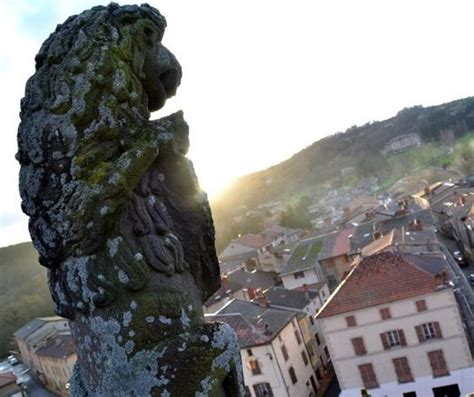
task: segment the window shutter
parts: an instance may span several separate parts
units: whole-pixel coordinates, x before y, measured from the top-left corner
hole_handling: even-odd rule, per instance
[[[364,355],[367,353],[365,347],[363,339],[360,337],[356,338],[351,339],[352,343],[354,348],[355,354],[359,356]]]
[[[423,331],[421,326],[416,326],[415,328],[418,339],[421,344],[422,341],[423,343],[425,339],[424,336]]]
[[[441,338],[443,337],[440,326],[439,322],[434,322],[433,325],[435,330],[436,336],[437,338]]]
[[[404,331],[401,329],[399,329],[398,332],[400,340],[401,347],[402,346],[407,346],[405,335],[404,336]]]
[[[390,348],[387,337],[386,333],[381,333],[380,336],[384,350],[386,350]]]

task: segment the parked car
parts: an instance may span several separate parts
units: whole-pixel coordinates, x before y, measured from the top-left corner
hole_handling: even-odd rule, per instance
[[[13,355],[9,355],[11,356],[8,356],[7,360],[9,364],[13,366],[19,364],[19,360]]]
[[[452,253],[453,257],[456,261],[460,267],[464,267],[468,265],[468,264],[464,257],[460,251],[455,251]]]

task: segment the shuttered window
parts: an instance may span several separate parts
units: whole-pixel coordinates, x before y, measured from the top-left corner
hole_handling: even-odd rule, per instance
[[[393,330],[380,334],[381,339],[383,347],[386,350],[396,346],[407,346],[404,331],[401,329],[398,330]]]
[[[353,345],[355,354],[359,356],[364,355],[367,353],[364,343],[363,339],[362,337],[359,337],[351,339],[351,341]]]
[[[282,353],[285,360],[286,362],[289,358],[289,357],[287,349],[285,345],[282,345],[281,348]]]
[[[383,320],[390,319],[391,317],[390,309],[388,308],[382,308],[381,310],[380,308],[380,313],[382,321]]]
[[[297,379],[295,371],[293,367],[290,367],[288,371],[289,371],[289,373],[291,380],[293,384],[297,383]]]
[[[354,316],[349,316],[345,318],[346,322],[348,327],[353,327],[357,325],[356,321]]]
[[[416,306],[418,312],[425,311],[427,310],[427,306],[425,300],[419,300],[415,302]]]
[[[272,391],[272,389],[269,383],[261,383],[253,385],[254,392],[256,397],[273,397],[274,395]]]
[[[399,358],[395,358],[394,357],[393,362],[398,380],[399,383],[413,382],[413,377],[406,357],[401,357]]]
[[[420,325],[415,327],[416,332],[418,338],[420,342],[423,342],[427,340],[437,338],[441,338],[443,337],[441,329],[439,322],[432,322],[423,324]]]
[[[309,362],[306,354],[305,351],[302,351],[301,353],[303,361],[305,366],[307,366]]]
[[[428,356],[433,373],[433,376],[436,377],[442,376],[449,375],[449,373],[444,356],[443,351],[441,350],[435,350],[437,351],[428,352]]]
[[[372,364],[368,363],[370,364],[367,364],[359,365],[359,369],[364,386],[366,389],[370,389],[379,387],[379,386]]]

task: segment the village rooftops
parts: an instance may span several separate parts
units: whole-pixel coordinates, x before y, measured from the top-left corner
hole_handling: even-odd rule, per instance
[[[56,334],[48,340],[46,345],[38,350],[36,354],[40,356],[56,358],[66,358],[74,354],[75,354],[75,346],[71,334]]]
[[[364,258],[354,267],[346,278],[333,293],[316,317],[320,318],[327,317],[357,310],[372,306],[386,304],[394,301],[412,298],[437,291],[443,283],[443,275],[446,264],[441,257],[439,261],[434,262],[432,257],[416,255],[385,252]]]
[[[300,241],[294,250],[292,254],[288,260],[287,264],[282,270],[280,274],[282,276],[290,274],[312,268],[318,265],[317,264],[318,255],[321,249],[322,245],[322,238],[314,238]]]
[[[256,270],[249,272],[243,269],[237,269],[227,274],[228,280],[232,283],[240,285],[244,288],[262,289],[263,290],[275,285],[281,282],[277,274],[273,272],[267,272]]]
[[[233,328],[237,336],[239,342],[240,348],[244,348],[266,344],[272,341],[290,321],[299,314],[296,312],[287,310],[268,307],[246,301],[238,300],[233,300],[216,314],[210,316],[206,314],[206,321],[211,322],[218,321],[227,323]]]
[[[356,227],[352,226],[328,235],[324,238],[322,247],[318,257],[319,260],[327,259],[349,254],[351,250],[351,246],[350,239],[355,231]]]
[[[240,237],[240,238],[232,240],[232,243],[235,244],[241,245],[252,248],[257,250],[263,247],[264,247],[272,242],[272,239],[262,234],[247,234],[245,235]]]
[[[30,321],[14,332],[14,336],[23,339],[27,338],[31,334],[35,331],[42,327],[45,323],[55,321],[62,321],[60,320],[67,321],[63,318],[58,316],[53,316],[49,317],[45,317],[35,318]]]
[[[272,287],[264,292],[267,301],[270,306],[278,306],[298,310],[302,310],[314,299],[318,296],[317,292],[309,289],[307,293],[302,290],[291,290],[280,287]]]
[[[394,229],[365,246],[361,251],[361,256],[366,257],[386,250],[397,251],[408,253],[422,253],[439,252],[437,236],[435,232],[429,230],[415,231],[411,231],[404,228]]]

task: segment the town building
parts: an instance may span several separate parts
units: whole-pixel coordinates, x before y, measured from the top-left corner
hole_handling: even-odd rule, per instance
[[[324,276],[317,258],[322,245],[322,240],[319,237],[300,241],[294,250],[286,265],[280,273],[284,288],[292,289],[303,288],[306,284],[310,289],[312,288],[326,282]]]
[[[244,374],[244,380],[247,396],[255,397],[280,396],[319,396],[320,388],[315,371],[319,364],[319,360],[314,348],[315,341],[311,334],[308,317],[304,314],[294,311],[282,310],[244,301],[234,300],[214,316],[206,316],[206,320],[210,322],[216,321],[227,322],[235,331],[239,342]]]
[[[383,152],[384,154],[395,153],[403,151],[411,148],[420,146],[422,141],[419,134],[415,133],[400,135],[389,140],[384,146]]]
[[[355,226],[352,226],[328,235],[324,238],[321,250],[319,253],[318,258],[320,264],[328,283],[329,288],[332,290],[340,283],[349,272],[351,268],[350,266],[352,259],[351,254],[351,244],[350,240],[355,230]]]
[[[44,385],[53,392],[61,396],[69,396],[69,381],[71,377],[74,365],[77,359],[75,351],[75,346],[71,334],[59,334],[52,337],[48,338],[45,345],[36,351],[36,354],[42,370],[39,378]]]
[[[36,318],[30,321],[19,329],[14,332],[14,338],[19,349],[22,360],[23,363],[30,368],[32,372],[35,376],[39,376],[42,372],[41,364],[38,360],[37,351],[44,346],[49,338],[59,333],[69,333],[70,331],[68,321],[62,317],[56,316],[46,317]]]
[[[275,308],[286,310],[297,311],[308,315],[312,328],[312,332],[316,341],[316,349],[321,365],[317,370],[317,377],[320,381],[326,374],[327,367],[330,365],[330,358],[323,335],[318,323],[314,318],[325,302],[329,297],[329,291],[326,284],[322,284],[319,290],[290,290],[280,287],[272,287],[264,292],[264,300],[259,300],[260,303]]]
[[[215,313],[228,303],[233,299],[252,300],[256,297],[258,293],[271,287],[282,283],[279,276],[275,273],[256,270],[250,272],[241,267],[228,273],[224,273],[221,278],[221,287],[204,303],[203,307],[204,313]]]
[[[474,368],[470,349],[456,299],[452,290],[446,282],[446,263],[441,261],[434,261],[428,256],[385,252],[362,259],[339,286],[317,315],[321,325],[341,389],[341,397],[359,397],[364,389],[373,397],[398,396],[408,397],[443,396],[463,396],[474,390]]]

